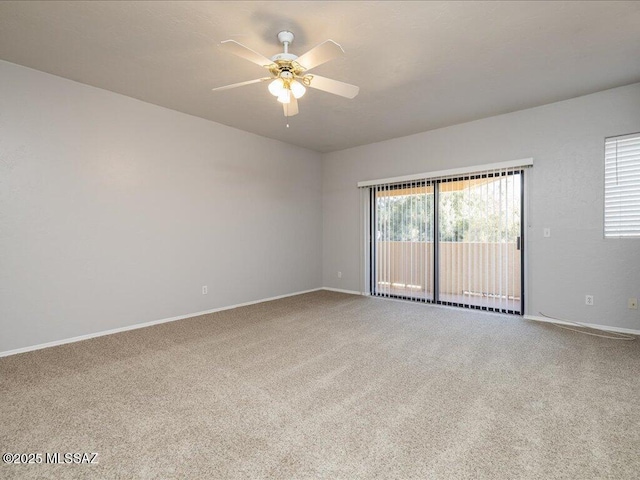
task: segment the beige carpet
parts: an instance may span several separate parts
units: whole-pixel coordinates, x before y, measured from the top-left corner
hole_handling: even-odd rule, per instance
[[[0,465],[0,478],[201,479],[374,479],[517,479],[625,479],[640,478],[640,342],[613,341],[582,335],[516,317],[442,308],[326,292],[318,292],[0,359],[0,451],[4,452],[99,452],[98,465]]]

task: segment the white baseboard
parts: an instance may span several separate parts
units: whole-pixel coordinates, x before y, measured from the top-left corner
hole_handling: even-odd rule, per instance
[[[313,292],[323,290],[356,295],[367,295],[357,291],[324,287],[313,289],[286,294],[213,309],[157,320],[117,328],[83,335],[49,342],[1,352],[0,357],[4,357],[41,349],[57,346],[103,336],[151,326],[222,311],[284,298]],[[640,330],[584,323],[586,325],[590,327],[617,333],[623,333],[635,335],[640,335]],[[524,319],[528,320],[572,326],[576,325],[572,323],[538,316],[525,315]]]
[[[640,330],[617,327],[611,326],[594,324],[582,322],[578,322],[588,327],[606,331],[615,333],[619,333],[635,335],[640,335]],[[562,325],[577,327],[575,323],[538,316],[529,315],[525,315],[524,318],[525,320],[529,320],[541,322],[552,323]]]
[[[341,289],[327,287],[323,287],[322,290],[337,292],[342,293],[357,295],[364,295],[363,293],[356,291]]]
[[[236,308],[275,300],[317,291],[322,290],[322,288],[318,288],[291,293],[243,303],[203,311],[157,320],[117,328],[78,336],[54,341],[1,352],[0,357],[4,357],[27,352],[56,346],[85,340],[93,338],[127,331],[179,320]]]

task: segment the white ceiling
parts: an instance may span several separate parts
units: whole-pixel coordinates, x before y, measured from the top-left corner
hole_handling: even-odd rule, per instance
[[[2,59],[269,137],[323,152],[342,149],[553,102],[640,81],[640,2],[323,2],[48,2],[4,2],[0,2],[0,55]],[[269,57],[281,51],[276,34],[286,28],[296,35],[291,51],[299,55],[328,38],[341,44],[347,55],[316,68],[312,72],[360,86],[360,93],[353,101],[311,89],[299,102],[300,114],[291,118],[288,130],[280,105],[267,91],[265,84],[255,84],[228,91],[212,92],[210,88],[261,77],[265,70],[215,47],[222,40],[233,39]]]

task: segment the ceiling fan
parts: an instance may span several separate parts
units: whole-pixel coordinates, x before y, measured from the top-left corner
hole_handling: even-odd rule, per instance
[[[221,42],[220,47],[229,52],[252,62],[269,70],[270,76],[215,88],[212,91],[219,91],[256,83],[270,81],[268,88],[269,92],[276,97],[279,102],[283,104],[284,114],[287,117],[298,114],[298,105],[297,100],[304,95],[307,87],[313,88],[330,93],[352,99],[358,94],[360,87],[306,72],[332,59],[344,54],[342,47],[332,40],[327,40],[299,57],[289,52],[289,45],[293,42],[294,34],[288,31],[281,31],[278,35],[278,39],[283,45],[284,52],[275,55],[270,59],[233,40],[228,40]]]

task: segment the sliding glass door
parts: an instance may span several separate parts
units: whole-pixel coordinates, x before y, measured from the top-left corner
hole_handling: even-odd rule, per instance
[[[376,186],[371,188],[371,291],[373,295],[394,297],[450,305],[520,314],[523,310],[522,279],[522,235],[523,172],[519,170],[500,170],[457,178],[432,179],[419,182]]]

